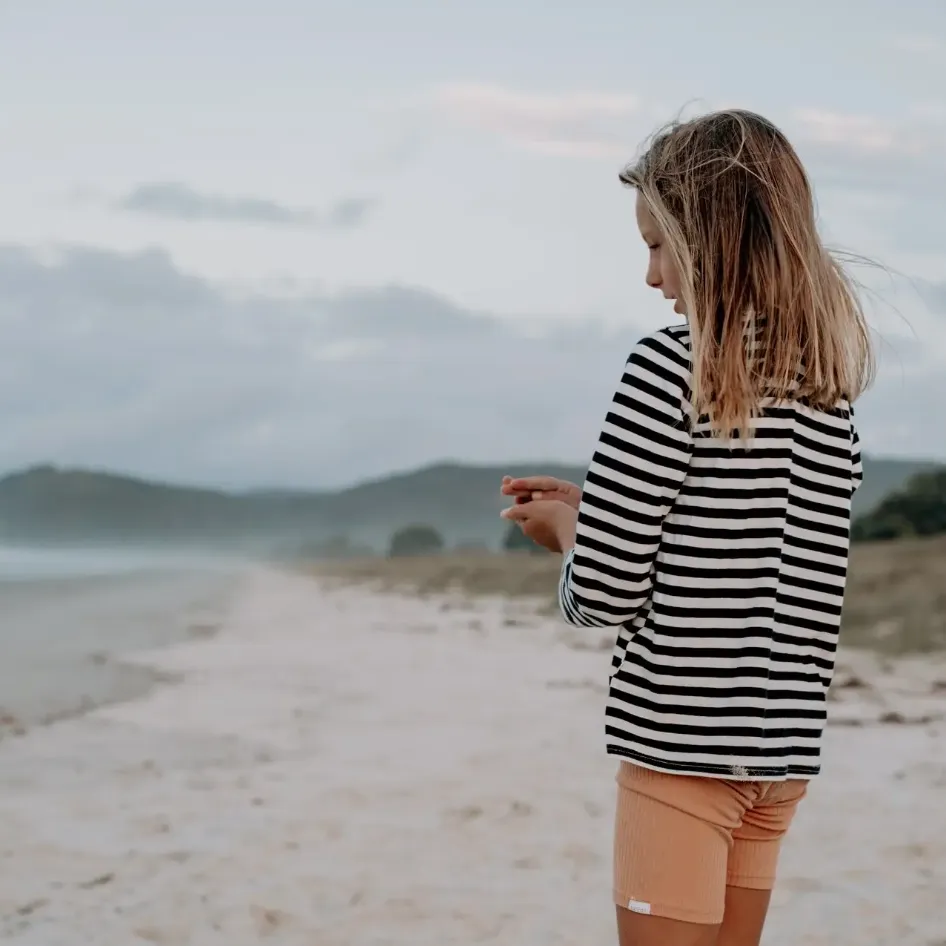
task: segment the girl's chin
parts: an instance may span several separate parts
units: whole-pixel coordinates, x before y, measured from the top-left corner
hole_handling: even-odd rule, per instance
[[[673,306],[674,312],[685,317],[686,311],[683,303],[681,299],[676,299]]]

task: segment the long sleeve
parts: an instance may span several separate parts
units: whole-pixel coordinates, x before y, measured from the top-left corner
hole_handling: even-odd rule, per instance
[[[852,496],[862,484],[864,475],[861,448],[859,435],[853,421],[854,413],[853,408],[851,408],[852,436],[851,446],[852,458]]]
[[[565,556],[559,586],[559,604],[564,618],[570,624],[582,626],[616,626],[630,622],[651,597],[654,564],[661,539],[663,521],[674,503],[687,472],[692,448],[688,410],[690,383],[690,358],[684,329],[666,329],[640,341],[631,354],[605,420],[586,478],[578,518],[575,547]]]

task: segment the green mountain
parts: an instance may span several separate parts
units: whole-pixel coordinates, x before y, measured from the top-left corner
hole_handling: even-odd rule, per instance
[[[946,466],[934,471],[920,473],[910,479],[905,485],[890,493],[868,513],[855,522],[853,533],[855,540],[880,540],[938,535],[946,533]]]
[[[516,462],[493,466],[443,463],[380,478],[338,491],[279,491],[233,492],[176,486],[108,473],[40,466],[0,478],[0,541],[50,544],[101,543],[183,544],[261,550],[289,549],[303,545],[312,547],[341,537],[356,545],[385,549],[392,532],[409,523],[425,523],[437,528],[450,544],[484,544],[497,548],[505,532],[497,514],[505,503],[498,492],[502,474],[524,475],[541,472],[580,482],[584,474],[583,468],[543,462]],[[936,464],[903,460],[865,460],[865,484],[856,497],[856,512],[866,512],[920,471],[936,468]]]

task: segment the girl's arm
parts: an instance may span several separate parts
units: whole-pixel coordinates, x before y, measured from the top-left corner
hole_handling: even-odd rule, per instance
[[[608,413],[585,482],[579,510],[574,548],[565,555],[559,586],[559,603],[566,622],[581,626],[613,626],[630,622],[651,596],[654,563],[661,538],[663,522],[675,500],[688,470],[691,448],[688,411],[690,356],[687,346],[680,341],[682,329],[666,329],[640,341],[631,354]]]
[[[854,411],[851,406],[852,440],[852,444],[851,448],[852,456],[852,496],[862,484],[863,480],[863,465],[859,435],[857,429],[854,425]]]

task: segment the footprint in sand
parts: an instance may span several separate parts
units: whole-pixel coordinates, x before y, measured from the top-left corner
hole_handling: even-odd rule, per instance
[[[598,681],[585,678],[581,680],[550,680],[545,683],[547,689],[585,689],[597,694],[605,694],[607,691],[607,687]]]
[[[330,822],[320,826],[320,831],[322,839],[326,841],[333,842],[342,839],[345,835],[345,825],[340,822]],[[286,843],[287,849],[297,849],[299,843],[292,841]]]
[[[134,936],[145,942],[160,944],[169,944],[176,941],[175,936],[169,932],[153,926],[137,927],[133,932]]]
[[[603,859],[601,854],[592,848],[582,845],[569,845],[561,852],[563,857],[572,862],[574,866],[582,868],[597,866]]]
[[[532,814],[534,810],[532,805],[522,801],[514,800],[511,805],[507,817],[526,817]]]
[[[427,914],[426,908],[411,898],[393,898],[386,901],[383,908],[385,912],[397,921],[408,922],[425,919]]]
[[[449,822],[456,824],[468,823],[476,820],[484,816],[485,812],[483,808],[477,805],[472,804],[455,809],[450,809],[444,812],[444,818]]]
[[[459,808],[449,809],[443,813],[444,819],[455,824],[465,824],[483,818],[487,813],[483,806],[475,804],[470,804]],[[513,800],[506,811],[499,816],[499,820],[519,819],[530,816],[534,811],[533,806],[526,802],[518,800]]]
[[[416,624],[402,628],[402,630],[411,634],[426,635],[434,635],[440,630],[437,624]]]
[[[87,881],[82,882],[78,884],[79,888],[87,890],[106,885],[112,882],[115,878],[115,874],[110,872],[97,876]]]
[[[574,637],[570,635],[563,635],[559,638],[564,643],[566,647],[572,650],[582,652],[605,652],[614,648],[614,638],[610,636],[601,637],[596,641],[588,639],[584,637]]]
[[[49,900],[45,898],[39,898],[17,907],[15,913],[19,916],[24,917],[29,916],[49,903]]]
[[[539,859],[533,856],[527,856],[515,860],[513,863],[514,868],[522,870],[535,870],[539,869],[541,865]]]
[[[823,885],[817,881],[806,877],[785,877],[777,884],[772,896],[772,906],[779,908],[791,902],[797,895],[815,893],[823,889]]]
[[[787,892],[796,893],[813,893],[823,889],[823,884],[816,880],[806,877],[787,877],[780,881],[781,889]]]
[[[884,853],[894,858],[912,861],[932,859],[932,853],[928,847],[920,843],[911,843],[886,848]]]
[[[253,905],[250,908],[250,914],[257,933],[261,936],[267,936],[285,928],[292,921],[292,915],[282,910]]]
[[[135,826],[143,833],[151,835],[157,835],[170,833],[171,827],[168,817],[160,815],[156,815],[151,817],[136,819]]]

